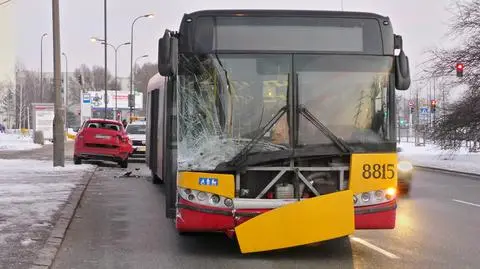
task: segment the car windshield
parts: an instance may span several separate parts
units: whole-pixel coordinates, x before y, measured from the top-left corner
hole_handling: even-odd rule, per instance
[[[131,124],[127,126],[126,130],[128,134],[137,134],[142,135],[146,134],[146,125],[132,124]]]

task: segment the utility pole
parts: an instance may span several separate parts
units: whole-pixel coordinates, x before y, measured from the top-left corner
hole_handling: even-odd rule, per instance
[[[435,105],[436,103],[436,78],[434,75],[433,80],[433,100],[435,100]],[[435,127],[436,115],[436,107],[435,110],[433,112],[433,125],[432,123],[433,128]]]
[[[105,89],[104,96],[104,101],[105,107],[104,118],[107,119],[108,99],[107,82],[107,69],[108,71],[107,64],[107,15],[107,0],[104,0],[104,43],[105,41],[104,48],[104,85]]]
[[[65,129],[67,132],[68,128],[67,123],[68,105],[68,59],[66,54],[64,53],[61,54],[65,57],[65,76],[64,81],[64,97],[65,115]]]
[[[115,53],[115,106],[114,113],[115,115],[118,110],[118,101],[117,103],[118,95],[118,77],[117,73],[118,67],[118,49],[123,46],[128,45],[130,45],[130,42],[126,42],[121,44],[116,47],[113,45],[109,43],[107,43],[103,40],[95,37],[92,37],[91,40],[93,42],[101,42],[102,45],[106,45],[105,44],[113,48]],[[114,114],[114,119],[118,120],[118,119]]]
[[[60,166],[64,167],[65,163],[65,147],[64,118],[61,89],[61,62],[60,39],[60,31],[59,0],[52,0],[52,10],[53,32],[53,49],[54,55],[53,59],[54,63],[54,76],[55,98],[55,107],[54,105],[55,113],[53,126],[54,128],[53,162],[53,167]]]
[[[41,52],[40,57],[40,102],[43,102],[44,91],[43,90],[43,38],[49,35],[46,33],[44,33],[41,37],[41,41],[40,48]]]

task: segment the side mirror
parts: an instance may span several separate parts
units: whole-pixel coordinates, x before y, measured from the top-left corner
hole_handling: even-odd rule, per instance
[[[177,63],[178,55],[178,42],[177,38],[176,38],[171,35],[171,31],[166,30],[164,36],[159,39],[158,50],[158,70],[161,76],[173,76],[176,72]]]
[[[395,56],[395,85],[396,89],[401,90],[406,90],[409,88],[411,81],[409,66],[409,61],[403,50],[400,50],[399,56]]]

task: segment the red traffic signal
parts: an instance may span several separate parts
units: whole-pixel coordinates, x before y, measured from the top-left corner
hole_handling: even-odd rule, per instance
[[[456,66],[456,71],[457,77],[463,77],[464,64],[462,63],[457,63]]]
[[[433,112],[433,114],[436,110],[437,101],[434,99],[432,99],[431,102],[431,112]]]

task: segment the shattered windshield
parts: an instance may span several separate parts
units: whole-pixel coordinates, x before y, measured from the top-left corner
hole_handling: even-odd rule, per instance
[[[317,145],[331,145],[345,142],[363,145],[367,143],[380,144],[385,143],[389,138],[388,119],[388,84],[393,60],[385,56],[300,55],[274,54],[264,55],[230,54],[191,56],[181,55],[180,63],[177,99],[178,111],[178,148],[179,170],[213,170],[221,163],[227,162],[243,154],[278,151],[291,149],[294,142],[296,148]],[[298,136],[296,141],[291,141],[288,121],[289,99],[295,90],[298,94]],[[249,151],[241,150],[247,147]]]
[[[287,105],[287,95],[289,75],[291,68],[291,57],[287,55],[243,55],[234,55],[182,56],[180,60],[179,83],[177,99],[178,109],[178,147],[179,169],[189,169],[213,170],[218,164],[229,160],[239,153],[277,113]],[[254,152],[273,151],[288,149],[288,127],[285,125],[274,134],[268,133],[250,150]]]

